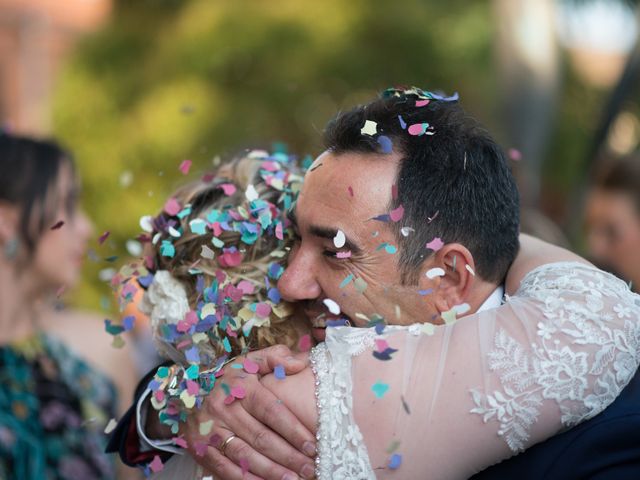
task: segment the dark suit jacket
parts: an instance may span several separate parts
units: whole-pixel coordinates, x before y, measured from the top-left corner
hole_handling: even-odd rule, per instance
[[[600,414],[574,428],[533,447],[517,456],[495,465],[472,477],[473,480],[505,479],[530,480],[554,479],[571,480],[585,479],[604,480],[640,480],[640,370],[612,405]]]
[[[549,439],[512,458],[495,465],[472,477],[473,480],[507,479],[528,480],[556,479],[563,480],[593,479],[598,480],[640,480],[640,372],[638,372],[614,403],[599,415],[570,430]],[[109,442],[107,452],[119,452],[124,463],[133,466],[148,463],[157,453],[164,461],[171,455],[163,452],[139,452],[138,437],[135,425],[135,402],[126,415],[122,417]],[[145,389],[155,370],[139,383],[136,395],[136,401]]]

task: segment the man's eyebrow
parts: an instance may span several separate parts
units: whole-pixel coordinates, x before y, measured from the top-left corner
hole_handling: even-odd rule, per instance
[[[309,230],[310,234],[315,236],[326,239],[333,240],[337,234],[338,230],[333,228],[315,225],[310,225]],[[360,247],[348,238],[346,238],[344,246],[340,247],[350,251],[354,254],[360,253],[362,250]]]

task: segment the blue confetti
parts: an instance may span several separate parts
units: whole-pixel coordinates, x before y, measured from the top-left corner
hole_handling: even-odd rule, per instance
[[[393,147],[392,142],[390,138],[384,135],[382,135],[378,137],[378,143],[381,147],[383,153],[387,154],[392,153]]]
[[[283,366],[281,365],[276,365],[274,369],[274,375],[276,379],[280,380],[284,380],[286,377],[285,370]]]
[[[124,331],[129,331],[133,328],[135,321],[135,316],[131,315],[129,316],[128,316],[123,319],[123,323]]]
[[[404,130],[406,129],[406,123],[400,115],[398,115],[398,119],[400,123],[401,128]]]
[[[400,454],[393,454],[390,459],[388,465],[389,468],[394,470],[399,468],[402,462],[402,455]]]
[[[418,291],[419,295],[423,296],[431,294],[433,291],[433,289],[432,288],[428,288],[430,289],[420,290]]]

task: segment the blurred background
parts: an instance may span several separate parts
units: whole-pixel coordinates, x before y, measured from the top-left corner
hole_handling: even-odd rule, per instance
[[[171,189],[184,180],[178,166],[185,160],[193,160],[192,172],[202,172],[218,160],[247,147],[270,147],[280,141],[298,155],[318,155],[321,128],[338,111],[368,100],[389,85],[413,85],[448,93],[459,92],[463,107],[487,126],[508,152],[522,192],[524,228],[588,254],[584,223],[588,187],[603,158],[623,157],[636,151],[640,137],[640,57],[637,2],[621,0],[447,0],[365,1],[235,0],[0,0],[0,116],[3,128],[15,132],[58,137],[76,156],[83,183],[83,205],[95,225],[96,235],[80,289],[68,297],[75,306],[114,312],[115,302],[106,284],[124,258],[139,254],[140,246],[130,239],[139,233],[139,217],[157,212]],[[104,242],[97,241],[106,232],[111,232]]]

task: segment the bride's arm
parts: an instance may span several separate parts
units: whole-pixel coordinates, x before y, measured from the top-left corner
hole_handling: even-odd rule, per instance
[[[510,267],[505,280],[505,290],[508,295],[513,295],[517,290],[522,280],[527,273],[542,265],[555,262],[574,261],[589,264],[585,259],[566,249],[543,241],[535,237],[525,234],[519,234],[520,249],[516,258]]]

